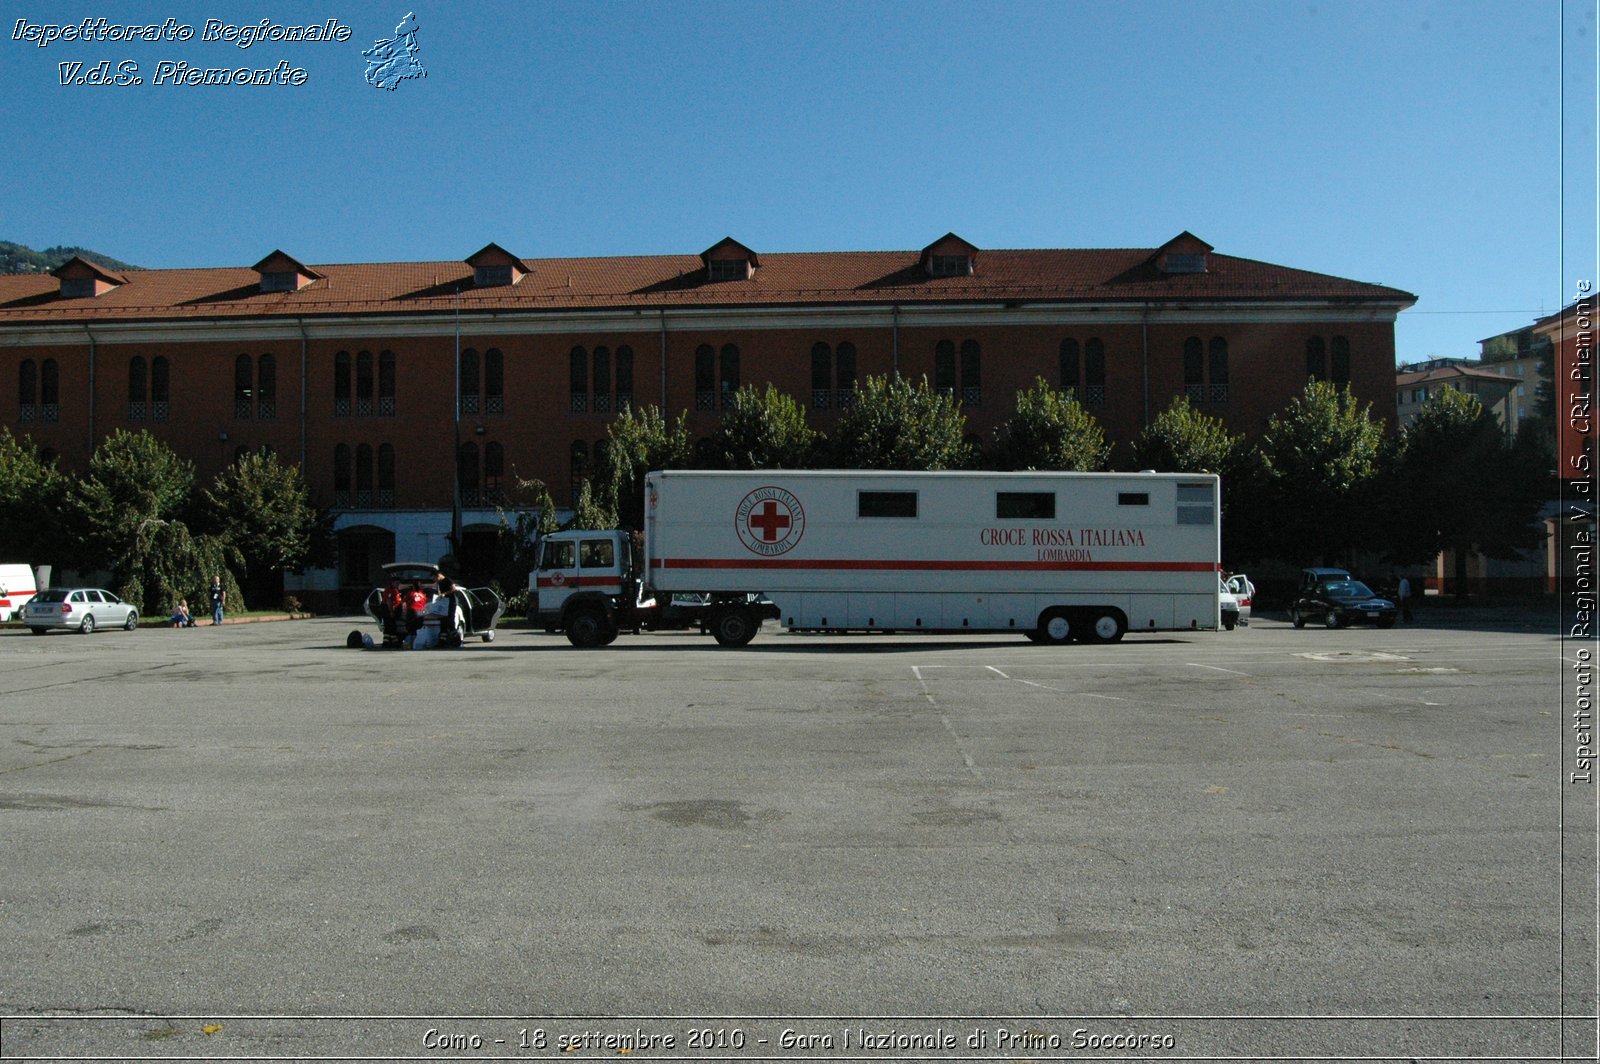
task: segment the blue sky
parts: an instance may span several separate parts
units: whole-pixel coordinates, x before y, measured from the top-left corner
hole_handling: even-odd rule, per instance
[[[278,246],[308,263],[460,259],[492,240],[525,257],[699,252],[727,234],[762,252],[918,248],[951,229],[981,247],[1153,247],[1187,228],[1223,252],[1404,288],[1420,298],[1396,325],[1400,359],[1476,354],[1478,339],[1524,325],[1574,299],[1578,280],[1596,280],[1596,0],[1282,0],[970,2],[460,2],[44,3],[6,3],[0,61],[13,150],[0,206],[0,237],[37,247],[75,243],[148,267],[249,265]],[[65,24],[102,16],[112,23],[175,23],[195,28],[189,42],[18,41],[16,24]],[[366,84],[363,52],[411,11],[427,76],[385,91]],[[263,18],[288,26],[337,20],[353,32],[349,42],[260,42],[249,48],[201,39],[207,19],[256,24]],[[250,87],[153,84],[161,60],[207,67],[303,67],[304,84]],[[136,63],[140,86],[61,85],[60,63]]]

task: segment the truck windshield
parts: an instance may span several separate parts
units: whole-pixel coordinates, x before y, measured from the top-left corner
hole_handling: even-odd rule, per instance
[[[546,541],[543,545],[542,550],[540,568],[545,570],[574,568],[574,550],[575,544],[569,541]]]

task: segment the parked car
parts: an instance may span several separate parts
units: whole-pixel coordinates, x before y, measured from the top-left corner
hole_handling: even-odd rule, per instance
[[[42,589],[23,607],[21,619],[34,635],[41,635],[53,628],[72,629],[88,635],[100,627],[121,627],[131,632],[137,628],[139,618],[137,609],[103,588]]]
[[[1315,591],[1320,585],[1335,581],[1347,581],[1355,579],[1349,571],[1339,568],[1309,567],[1301,569],[1301,583],[1300,590],[1301,594]]]
[[[1232,631],[1240,622],[1241,610],[1237,597],[1230,589],[1227,583],[1219,578],[1219,596],[1222,626],[1226,630]]]
[[[421,627],[423,610],[437,594],[442,573],[438,566],[429,563],[397,562],[382,566],[386,583],[370,592],[363,609],[379,626],[382,632],[382,646],[401,647]],[[477,636],[484,642],[494,641],[496,624],[504,609],[504,601],[489,587],[467,588],[456,586],[452,593],[457,609],[458,627],[441,633],[440,644],[458,646],[468,637]]]
[[[1352,579],[1332,579],[1303,590],[1290,609],[1290,616],[1295,628],[1303,627],[1308,619],[1318,620],[1329,628],[1338,628],[1349,624],[1366,623],[1385,628],[1391,627],[1396,623],[1397,611],[1394,602],[1378,596],[1362,582]]]
[[[1225,584],[1228,589],[1236,599],[1239,611],[1238,624],[1245,626],[1249,626],[1252,610],[1252,603],[1254,596],[1254,587],[1246,574],[1233,574],[1226,579]]]

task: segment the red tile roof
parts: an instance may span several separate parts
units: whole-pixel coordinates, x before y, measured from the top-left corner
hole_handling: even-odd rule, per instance
[[[1105,304],[1152,301],[1368,302],[1398,310],[1415,302],[1415,296],[1401,290],[1210,252],[1205,273],[1163,274],[1156,266],[1157,249],[977,250],[972,276],[930,277],[920,267],[921,251],[763,254],[751,279],[709,282],[700,256],[680,255],[522,260],[532,271],[515,285],[473,289],[473,269],[463,261],[337,264],[308,267],[319,279],[293,292],[261,292],[259,274],[250,267],[129,271],[120,287],[97,297],[62,299],[54,276],[33,274],[0,277],[0,325],[36,325],[67,321],[208,319],[246,317],[436,313],[478,310],[552,311],[613,308],[740,307],[1035,302]]]

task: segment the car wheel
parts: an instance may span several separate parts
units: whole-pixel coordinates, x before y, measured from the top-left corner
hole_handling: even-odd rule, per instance
[[[92,614],[86,614],[80,626],[79,633],[87,635],[93,633],[96,626]]]
[[[1126,630],[1126,624],[1121,614],[1113,610],[1105,610],[1095,614],[1090,624],[1089,637],[1094,643],[1107,644],[1120,641]]]
[[[1326,628],[1335,629],[1341,627],[1342,623],[1337,611],[1327,610],[1323,618],[1323,622]]]
[[[1230,631],[1234,630],[1238,622],[1237,615],[1231,614],[1223,614],[1223,626],[1225,630]]]
[[[481,641],[485,643],[489,643],[494,641],[495,635],[494,629],[481,634]]]
[[[1052,610],[1042,616],[1038,630],[1041,642],[1048,645],[1060,646],[1071,642],[1074,634],[1073,630],[1074,626],[1064,610]]]
[[[42,627],[30,627],[29,630],[31,634],[39,636],[45,635],[48,630]]]
[[[749,609],[742,607],[730,607],[716,612],[711,619],[711,633],[718,644],[725,647],[742,647],[751,642],[759,630],[760,620]]]
[[[126,631],[136,631],[138,624],[138,613],[134,610],[130,610],[123,626]]]

